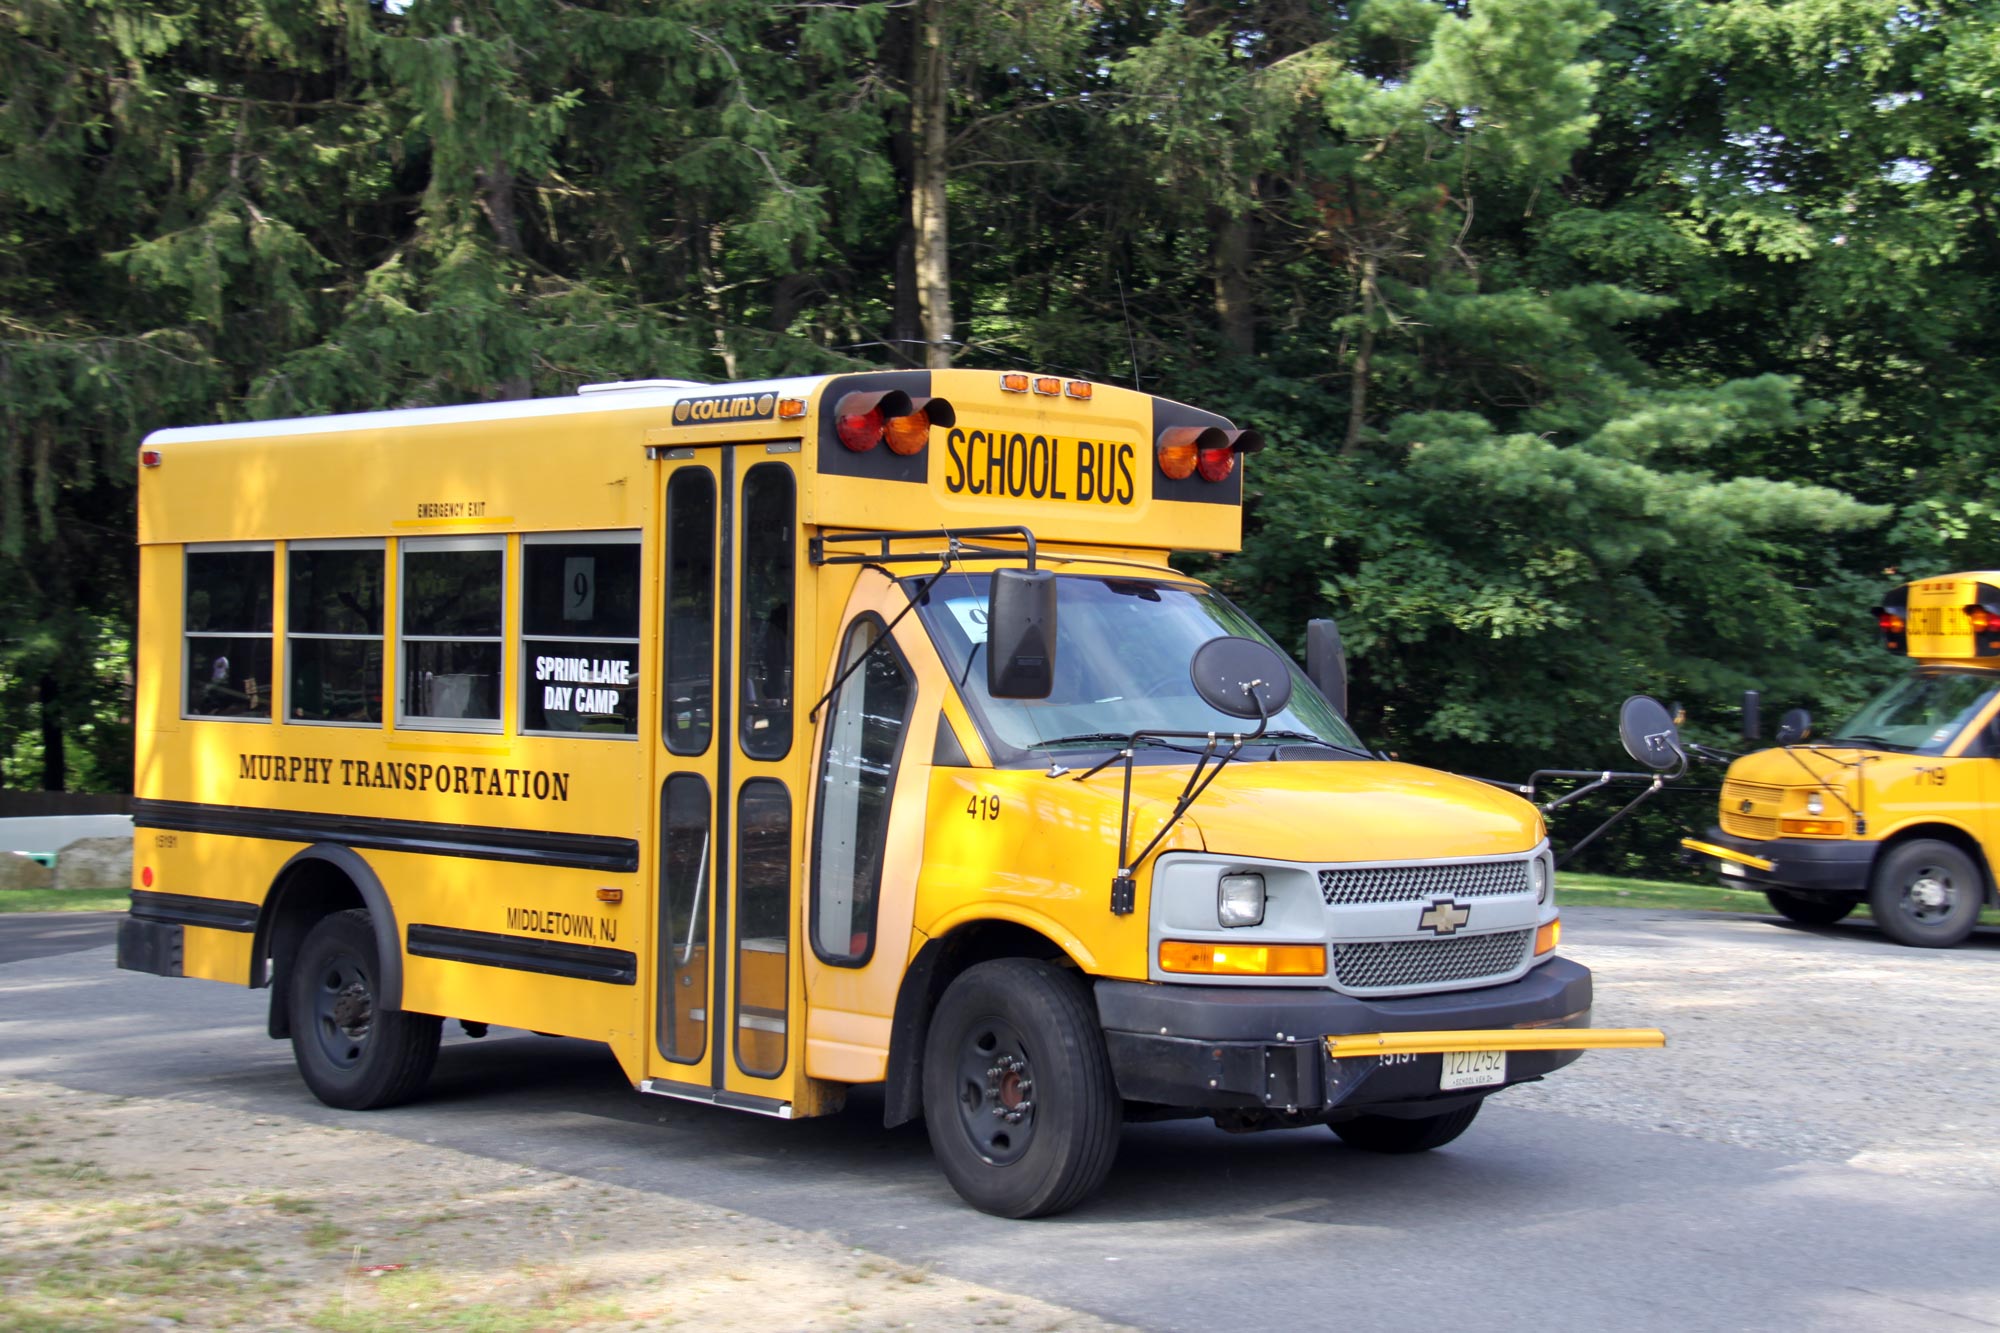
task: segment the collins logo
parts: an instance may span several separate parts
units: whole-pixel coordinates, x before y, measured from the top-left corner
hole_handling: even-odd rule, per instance
[[[1467,923],[1470,913],[1470,906],[1458,904],[1449,897],[1431,902],[1420,915],[1419,926],[1439,936],[1448,936]]]
[[[682,399],[675,404],[673,414],[676,424],[695,424],[767,419],[773,415],[775,394],[766,393],[758,395],[727,395]]]

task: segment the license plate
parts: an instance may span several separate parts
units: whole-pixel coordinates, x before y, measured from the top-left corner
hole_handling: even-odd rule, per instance
[[[1746,873],[1744,867],[1739,864],[1728,862],[1720,862],[1721,875],[1736,877],[1743,877]]]
[[[1506,1078],[1506,1052],[1501,1051],[1443,1052],[1440,1089],[1445,1091],[1494,1085],[1504,1083]]]

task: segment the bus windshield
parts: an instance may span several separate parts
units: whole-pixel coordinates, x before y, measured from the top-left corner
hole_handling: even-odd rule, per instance
[[[1907,752],[1932,755],[1942,754],[1969,721],[1979,713],[2000,687],[2000,677],[1983,674],[1949,673],[1920,673],[1901,680],[1880,694],[1835,732],[1829,742],[1879,746]]]
[[[1252,730],[1255,724],[1217,712],[1199,698],[1189,674],[1194,651],[1216,636],[1235,635],[1271,642],[1248,616],[1219,596],[1199,588],[1149,579],[1072,575],[1058,576],[1058,626],[1054,689],[1046,700],[994,699],[986,690],[985,623],[990,577],[952,571],[937,582],[919,613],[990,745],[1015,751],[1113,746],[1136,730],[1215,731],[1224,735]],[[1318,746],[1328,758],[1348,750],[1354,757],[1371,758],[1351,729],[1296,666],[1290,705],[1269,722],[1279,742]],[[927,580],[906,578],[902,585],[914,596]]]

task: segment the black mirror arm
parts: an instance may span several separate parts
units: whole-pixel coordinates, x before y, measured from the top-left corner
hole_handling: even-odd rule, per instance
[[[939,570],[927,579],[914,596],[908,596],[907,605],[893,617],[870,643],[868,648],[839,673],[828,689],[815,703],[808,713],[808,722],[816,724],[820,710],[830,701],[836,698],[844,683],[889,637],[898,623],[927,598],[931,588],[950,568],[960,549],[955,542],[941,557]]]
[[[1641,805],[1663,788],[1669,779],[1669,775],[1661,773],[1652,775],[1649,784],[1631,801],[1561,855],[1556,862],[1558,868],[1567,865],[1578,853],[1632,813]]]
[[[1120,816],[1118,866],[1112,882],[1110,908],[1114,915],[1129,915],[1136,909],[1135,869],[1155,850],[1191,806],[1201,797],[1227,764],[1236,759],[1244,747],[1265,735],[1271,717],[1257,690],[1266,683],[1260,680],[1245,683],[1244,688],[1258,709],[1259,725],[1253,734],[1233,733],[1230,749],[1209,765],[1220,739],[1218,733],[1156,730],[1135,731],[1119,755],[1125,766]],[[1136,746],[1142,738],[1169,739],[1202,739],[1207,742],[1169,817],[1141,851],[1128,859],[1132,776]],[[1081,777],[1088,777],[1114,761],[1109,759]]]

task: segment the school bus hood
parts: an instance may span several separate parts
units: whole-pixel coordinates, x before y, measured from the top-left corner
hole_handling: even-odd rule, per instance
[[[1497,787],[1428,769],[1385,762],[1249,762],[1229,765],[1191,808],[1185,818],[1198,826],[1200,841],[1209,852],[1307,862],[1424,860],[1514,854],[1530,851],[1544,836],[1541,817],[1531,804]],[[1167,768],[1139,767],[1134,774],[1134,805],[1169,810],[1188,776],[1185,766]],[[1093,782],[1117,782],[1119,770],[1113,765]]]
[[[1820,787],[1828,783],[1843,784],[1853,779],[1853,769],[1849,767],[1860,755],[1889,753],[1853,747],[1811,749],[1796,746],[1764,750],[1740,758],[1731,764],[1727,774],[1728,780],[1777,787]]]

